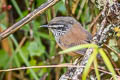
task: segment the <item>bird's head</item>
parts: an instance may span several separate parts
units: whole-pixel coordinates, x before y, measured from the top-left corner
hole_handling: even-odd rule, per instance
[[[47,25],[43,25],[40,27],[46,27],[50,29],[56,38],[56,35],[58,37],[64,34],[76,23],[78,23],[74,18],[70,17],[57,17],[53,18]]]

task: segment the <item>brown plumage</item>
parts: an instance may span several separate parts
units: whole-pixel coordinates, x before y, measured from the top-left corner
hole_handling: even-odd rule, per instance
[[[82,44],[90,43],[91,38],[92,40],[92,35],[82,27],[80,23],[78,21],[71,17],[57,17],[55,18],[49,22],[47,26],[45,27],[48,27],[53,33],[55,37],[57,43],[62,49],[66,49],[71,47],[74,46]],[[74,56],[80,54],[80,55],[84,55],[84,54],[86,50],[87,49],[82,49],[84,50],[80,50],[75,52],[68,53],[69,55]]]

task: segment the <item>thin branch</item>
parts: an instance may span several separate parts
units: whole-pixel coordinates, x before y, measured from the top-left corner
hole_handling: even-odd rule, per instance
[[[113,52],[120,58],[120,54],[109,46],[105,44],[104,45],[104,46],[111,50]]]
[[[25,67],[13,68],[9,69],[1,70],[0,71],[1,72],[14,71],[19,70],[30,69],[35,68],[33,69],[38,68],[45,68],[58,67],[79,67],[75,65],[73,65],[69,63],[64,63],[66,64],[53,65],[48,65],[36,66]],[[84,66],[78,66],[80,67],[86,67]]]
[[[79,67],[84,68],[86,66],[82,66],[74,65],[69,63],[65,63],[65,64],[52,65],[48,65],[36,66],[23,67],[15,68],[8,69],[2,70],[0,70],[0,72],[6,72],[20,70],[30,69],[43,68],[49,68],[56,67],[54,68],[59,67],[71,67],[75,68],[73,67],[81,68]],[[112,73],[103,69],[102,67],[98,67],[98,69],[101,73],[102,72],[106,74],[110,74],[111,76]],[[95,68],[91,67],[89,68],[93,69]],[[114,69],[116,70],[120,70],[120,69]],[[120,76],[116,75],[118,77],[120,77]]]
[[[119,14],[120,12],[119,11],[120,7],[118,2],[113,2],[115,3],[111,6],[108,6],[111,4],[106,3],[106,5],[104,7],[102,17],[103,15],[103,19],[100,25],[101,26],[96,34],[93,38],[92,42],[90,42],[96,44],[101,47],[102,47],[105,42],[106,42],[110,35],[108,34],[112,33],[113,35],[113,32],[111,32],[116,23],[119,24],[119,19],[117,18],[120,14]],[[78,67],[80,68],[69,68],[67,72],[68,73],[63,74],[60,79],[61,80],[65,80],[70,79],[75,80],[79,80],[79,76],[81,76],[84,68],[82,67]],[[87,50],[82,59],[80,63],[79,59],[77,59],[74,61],[74,65],[83,66],[85,66],[86,65],[91,54],[93,50],[93,49],[91,48],[87,49]],[[116,19],[116,21],[114,20],[115,22],[112,21],[112,19]],[[113,16],[113,15],[118,15],[114,17]],[[112,18],[107,18],[110,17]],[[113,9],[114,8],[116,9]]]
[[[50,7],[57,3],[57,2],[61,0],[47,0],[49,1],[43,4],[32,12],[25,17],[21,20],[13,25],[7,29],[0,33],[0,40],[4,39],[5,38],[19,29],[24,25],[31,21],[32,20],[37,16],[41,14]]]
[[[92,26],[97,22],[101,15],[103,11],[101,11],[95,18],[92,22],[89,27],[90,27],[90,30]]]

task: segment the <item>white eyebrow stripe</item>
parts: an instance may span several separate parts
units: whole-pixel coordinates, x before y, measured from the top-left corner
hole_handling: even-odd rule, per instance
[[[49,25],[49,27],[54,27],[55,28],[60,27],[64,27],[64,25],[59,25],[55,24],[57,25]]]

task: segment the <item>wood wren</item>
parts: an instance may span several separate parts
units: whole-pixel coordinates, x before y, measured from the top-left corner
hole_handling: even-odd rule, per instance
[[[48,27],[48,29],[50,29],[55,37],[55,39],[57,43],[63,50],[77,45],[90,43],[91,39],[92,41],[92,36],[88,31],[83,28],[79,22],[72,17],[56,17],[52,19],[48,24],[49,25],[42,25],[42,27]],[[83,49],[81,50],[69,53],[68,54],[72,56],[80,55],[84,55],[87,49]]]

